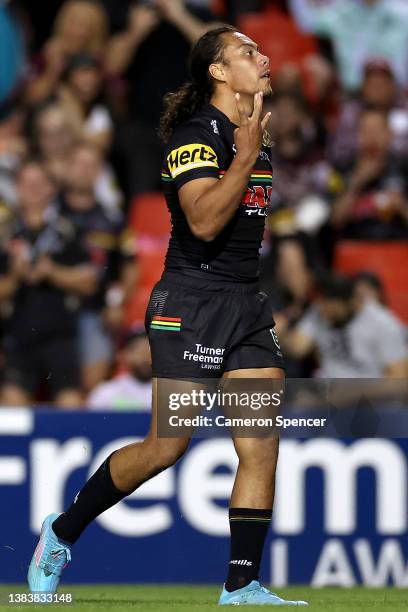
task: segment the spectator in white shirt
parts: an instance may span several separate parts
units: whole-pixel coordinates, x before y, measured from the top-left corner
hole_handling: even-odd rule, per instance
[[[389,309],[373,299],[362,299],[355,295],[353,282],[338,275],[326,279],[321,283],[319,296],[316,305],[312,305],[294,329],[282,337],[285,350],[293,357],[301,359],[313,351],[317,351],[319,366],[316,376],[323,378],[406,378],[407,374],[408,354],[405,331],[403,325]]]

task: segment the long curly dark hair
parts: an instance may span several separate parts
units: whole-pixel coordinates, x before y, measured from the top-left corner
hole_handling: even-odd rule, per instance
[[[210,64],[222,61],[223,47],[222,35],[239,31],[231,25],[224,25],[205,33],[197,42],[193,48],[190,55],[189,68],[191,80],[182,85],[177,91],[167,94],[164,99],[164,111],[161,118],[159,133],[165,143],[169,140],[175,128],[194,115],[208,102],[213,92],[213,80],[208,70]]]

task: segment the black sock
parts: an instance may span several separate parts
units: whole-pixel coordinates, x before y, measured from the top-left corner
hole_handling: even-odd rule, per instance
[[[228,591],[232,591],[243,587],[247,585],[253,580],[257,580],[259,575],[259,571],[263,548],[266,536],[271,521],[272,509],[258,509],[230,508],[229,512],[229,516],[231,536],[231,554],[229,566],[229,571],[225,586]]]
[[[75,543],[87,526],[100,514],[117,503],[129,494],[121,491],[114,485],[110,472],[109,464],[112,453],[102,464],[87,482],[77,495],[68,510],[62,514],[53,522],[52,527],[57,537],[71,544]]]

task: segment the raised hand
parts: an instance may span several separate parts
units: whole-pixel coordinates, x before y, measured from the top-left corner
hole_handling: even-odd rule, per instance
[[[184,0],[155,0],[155,4],[156,8],[160,11],[164,18],[171,22],[177,21],[181,17],[185,14],[185,4]]]
[[[63,46],[59,40],[54,38],[49,41],[45,46],[43,51],[45,60],[46,69],[49,74],[56,78],[59,78],[66,67],[67,61],[66,53]]]
[[[261,119],[263,100],[263,96],[262,92],[258,92],[254,96],[253,112],[249,117],[241,99],[240,94],[236,93],[236,103],[239,116],[240,126],[234,132],[234,138],[237,151],[237,158],[241,159],[244,164],[248,164],[252,167],[255,163],[259,155],[262,143],[263,134],[270,117],[271,113],[267,113],[263,119]]]
[[[156,28],[160,20],[158,13],[154,8],[148,6],[138,5],[131,6],[129,13],[129,27],[132,33],[143,38],[147,37],[150,32]]]

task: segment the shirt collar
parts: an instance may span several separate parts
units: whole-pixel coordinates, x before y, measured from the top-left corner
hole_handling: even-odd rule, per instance
[[[228,116],[215,106],[211,103],[207,103],[203,108],[203,112],[210,114],[213,116],[215,115],[220,121],[228,125],[228,126],[232,126],[234,129],[239,127],[239,126],[235,124],[230,120]]]

